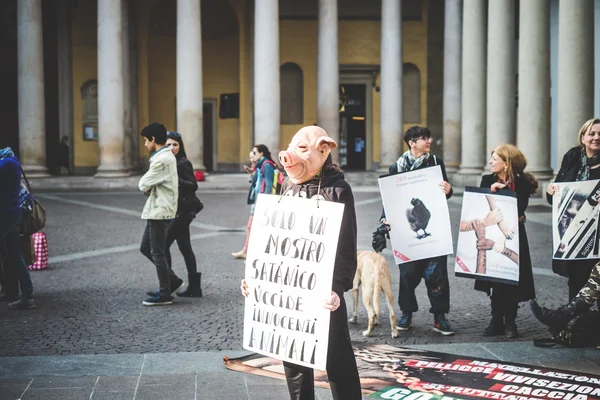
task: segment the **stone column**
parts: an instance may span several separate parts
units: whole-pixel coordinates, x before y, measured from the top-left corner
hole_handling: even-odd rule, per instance
[[[263,0],[255,2],[254,21],[254,124],[255,144],[263,144],[267,146],[272,154],[276,155],[280,149],[280,71],[279,48],[279,15],[278,0]]]
[[[18,112],[19,134],[19,158],[24,170],[28,173],[28,177],[41,177],[48,176],[46,160],[45,109],[44,86],[44,68],[42,32],[41,0],[19,0],[17,4],[17,30],[18,52]]]
[[[98,95],[100,164],[97,170],[96,177],[120,177],[128,175],[124,161],[124,145],[125,141],[124,116],[123,54],[122,27],[122,13],[121,0],[98,0]]]
[[[72,55],[71,46],[72,42],[71,23],[71,3],[67,0],[59,0],[57,3],[57,52],[58,74],[58,102],[59,124],[59,140],[66,136],[69,140],[70,153],[69,156],[69,163],[72,169],[73,167],[74,134],[73,129],[73,97],[72,82],[73,78],[72,71]]]
[[[550,166],[550,122],[551,118],[550,111],[550,6],[549,0],[529,0],[520,2],[519,38],[518,101],[517,145],[527,158],[528,162],[528,170],[535,174],[539,179],[547,179],[551,177],[552,173]]]
[[[338,50],[338,23],[337,0],[319,0],[318,39],[317,68],[317,124],[321,127],[340,145],[339,136],[339,73]],[[339,165],[339,151],[335,151],[331,153],[335,163]]]
[[[177,0],[177,129],[190,145],[186,146],[186,153],[195,170],[204,170],[203,149],[203,103],[202,58],[201,11],[200,0]]]
[[[568,149],[578,144],[578,133],[581,126],[586,120],[593,118],[594,90],[594,54],[593,50],[594,38],[594,2],[590,1],[570,0],[561,0],[559,11],[558,89],[558,152],[557,169],[559,168],[562,158]]]
[[[123,117],[124,135],[124,165],[127,171],[132,171],[132,144],[134,132],[132,131],[131,118],[131,94],[130,51],[129,42],[130,38],[129,33],[129,6],[130,8],[129,0],[122,0],[122,36],[123,82],[123,91],[124,113]]]
[[[490,155],[492,150],[499,145],[509,143],[514,145],[516,134],[516,106],[515,102],[516,90],[515,7],[514,1],[497,1],[491,0],[488,5],[487,77],[487,124],[486,128],[487,138],[486,157]]]
[[[443,117],[444,121],[443,141],[444,151],[443,158],[448,173],[455,173],[458,169],[461,158],[461,85],[462,19],[462,0],[445,0],[444,51],[444,77],[443,100]]]
[[[464,0],[463,5],[462,67],[462,80],[461,163],[458,174],[460,184],[467,185],[478,185],[481,172],[486,160],[485,145],[486,111],[486,51],[487,47],[486,30],[487,2],[483,0]]]
[[[380,119],[381,129],[380,143],[381,147],[381,154],[380,169],[387,171],[387,167],[394,163],[402,152],[403,117],[402,112],[402,74],[403,70],[402,57],[402,39],[401,0],[382,0],[381,45],[380,107],[381,111]]]

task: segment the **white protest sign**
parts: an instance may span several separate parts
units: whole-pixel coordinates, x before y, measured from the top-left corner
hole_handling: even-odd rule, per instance
[[[600,180],[574,182],[555,183],[558,188],[554,195],[552,211],[553,231],[553,259],[595,259],[600,258],[599,231],[599,224],[600,208],[598,204],[600,193]]]
[[[464,277],[517,285],[519,281],[519,229],[517,201],[516,194],[511,191],[503,191],[492,194],[489,189],[466,187],[464,192],[455,264],[455,275]]]
[[[330,315],[331,311],[324,308],[323,303],[331,294],[334,267],[337,251],[337,247],[344,208],[344,204],[319,200],[259,194],[256,204],[246,260],[245,275],[250,294],[245,301],[243,343],[243,348],[281,360],[322,370],[326,368]]]
[[[440,187],[443,177],[440,166],[435,166],[393,175],[385,176],[378,179],[383,204],[387,221],[391,228],[390,239],[395,260],[397,264],[451,254],[453,250],[452,236],[448,205],[445,195]]]

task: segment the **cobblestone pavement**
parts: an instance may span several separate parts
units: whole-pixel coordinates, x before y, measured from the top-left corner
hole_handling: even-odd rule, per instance
[[[204,297],[199,299],[178,298],[172,307],[143,307],[141,303],[147,290],[157,288],[156,270],[138,251],[144,223],[139,217],[145,197],[136,192],[77,192],[47,193],[39,198],[47,210],[48,220],[46,230],[50,248],[51,266],[49,270],[32,272],[38,309],[13,311],[0,302],[0,356],[187,352],[241,349],[243,298],[239,292],[239,284],[244,272],[244,263],[233,259],[230,254],[242,247],[248,214],[245,191],[221,191],[200,192],[205,208],[196,219],[192,230],[193,244],[202,278]],[[481,334],[489,319],[489,302],[484,293],[473,291],[473,280],[455,277],[450,272],[451,312],[448,317],[458,334],[445,338],[431,330],[432,319],[424,284],[419,285],[417,293],[421,311],[415,314],[413,328],[396,339],[391,338],[385,302],[382,301],[382,325],[374,330],[374,337],[364,338],[361,333],[366,327],[366,311],[360,304],[359,324],[350,326],[352,340],[401,345],[415,344],[508,341],[502,337],[489,339]],[[566,281],[550,272],[550,252],[551,236],[549,207],[532,205],[527,225],[533,261],[537,294],[542,303],[557,306],[567,299]],[[361,191],[356,193],[359,234],[359,249],[370,249],[371,235],[382,209],[378,192]],[[524,303],[517,320],[520,333],[519,341],[529,341],[535,337],[546,336],[545,330],[533,317],[528,306]],[[453,228],[456,237],[461,197],[454,197],[450,203]],[[182,278],[186,275],[182,257],[174,245],[174,269]],[[385,254],[391,267],[394,290],[398,289],[398,271],[388,250]],[[449,270],[454,271],[453,257],[449,257]],[[394,309],[398,317],[400,313],[397,303]],[[352,301],[347,293],[346,302]]]

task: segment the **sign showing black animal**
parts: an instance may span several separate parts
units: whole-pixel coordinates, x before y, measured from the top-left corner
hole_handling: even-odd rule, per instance
[[[431,217],[431,213],[420,199],[414,197],[411,201],[412,208],[408,208],[406,211],[406,216],[408,220],[410,228],[416,233],[418,239],[422,239],[431,235],[430,233],[427,233],[425,229],[427,228],[429,221]],[[423,234],[419,234],[419,230],[423,230]]]

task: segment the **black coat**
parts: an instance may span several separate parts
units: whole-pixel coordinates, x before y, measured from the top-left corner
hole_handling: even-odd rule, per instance
[[[578,147],[571,148],[564,156],[558,173],[555,182],[575,182],[577,179],[577,174],[581,165],[581,147],[577,146]],[[569,269],[579,269],[583,271],[591,271],[598,260],[594,259],[590,260],[560,260],[552,259],[552,269],[554,273],[564,277],[569,277]],[[547,200],[549,204],[553,204],[553,196],[546,194]]]
[[[488,295],[492,294],[501,301],[515,303],[529,300],[535,298],[535,291],[531,259],[527,236],[524,222],[519,222],[519,285],[513,285],[498,283],[493,283],[488,281],[476,280],[474,289],[486,292]],[[517,198],[518,216],[523,217],[528,206],[532,188],[530,183],[521,175],[515,181],[515,190]],[[482,176],[480,187],[489,189],[493,183],[497,182],[497,177],[492,174]],[[510,190],[508,186],[500,190],[503,191]]]
[[[195,194],[198,187],[194,174],[193,166],[190,161],[183,157],[177,159],[178,185],[178,207],[177,214],[192,212],[195,214],[200,211],[203,207],[202,203]]]

